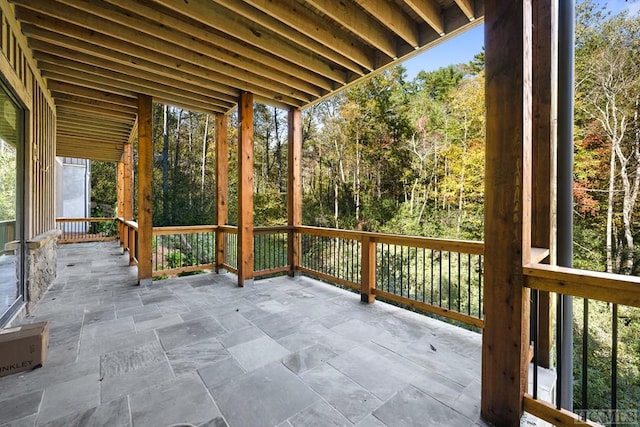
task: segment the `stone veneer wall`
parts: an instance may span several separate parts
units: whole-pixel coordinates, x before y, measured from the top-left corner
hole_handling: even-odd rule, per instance
[[[28,312],[38,302],[44,293],[53,282],[56,277],[57,269],[57,255],[56,250],[57,244],[58,230],[51,230],[32,239],[27,244],[27,249],[25,267],[25,277],[27,292],[27,306]]]

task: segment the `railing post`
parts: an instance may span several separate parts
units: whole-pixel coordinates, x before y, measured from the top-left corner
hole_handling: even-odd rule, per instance
[[[129,260],[129,265],[136,265],[136,261],[135,256],[136,248],[135,229],[132,227],[128,227],[128,238]]]
[[[129,237],[128,226],[127,226],[125,221],[124,220],[120,221],[119,220],[122,233],[122,244],[123,250],[128,251],[129,251]]]
[[[376,280],[376,243],[372,241],[368,234],[363,234],[361,241],[361,301],[365,303],[373,303],[375,300],[374,292]]]

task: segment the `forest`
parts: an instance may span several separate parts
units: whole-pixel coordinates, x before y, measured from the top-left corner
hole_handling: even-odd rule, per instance
[[[412,235],[475,240],[483,240],[484,149],[485,141],[484,85],[484,53],[479,51],[472,61],[418,74],[411,79],[400,65],[303,111],[303,224],[308,225]],[[578,3],[576,30],[574,164],[574,267],[632,275],[640,273],[640,252],[635,248],[640,232],[637,222],[640,180],[640,17],[636,14],[606,12],[590,0]],[[154,105],[154,225],[212,224],[215,217],[215,157],[213,117],[170,106]],[[610,408],[611,352],[618,351],[618,407],[638,410],[640,394],[640,310],[576,298],[574,326],[575,360],[582,358],[582,339],[587,337],[589,362],[588,402],[582,402],[582,364],[575,362],[575,408]],[[254,216],[256,225],[286,225],[287,135],[287,112],[256,103],[254,122]],[[94,162],[92,166],[92,195],[94,202],[115,206],[115,164]],[[231,150],[229,162],[230,223],[235,223],[235,153]],[[229,141],[237,140],[237,118],[233,112],[229,118]],[[612,346],[612,319],[616,319],[620,342]],[[582,325],[586,311],[590,322],[586,332]]]

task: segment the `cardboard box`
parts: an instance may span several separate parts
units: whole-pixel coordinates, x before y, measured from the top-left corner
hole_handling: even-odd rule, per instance
[[[41,366],[45,362],[48,343],[48,339],[49,331],[48,322],[40,322],[32,324],[18,326],[0,330],[0,377],[12,374],[19,372],[31,370]]]

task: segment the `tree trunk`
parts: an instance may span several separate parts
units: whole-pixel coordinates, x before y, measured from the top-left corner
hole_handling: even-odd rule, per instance
[[[608,198],[607,210],[606,229],[606,254],[607,272],[614,273],[613,260],[613,247],[612,243],[613,239],[613,210],[615,187],[615,152],[612,147],[610,158],[610,171],[609,175]]]
[[[202,203],[204,207],[205,191],[205,186],[206,164],[206,157],[208,149],[208,136],[209,118],[209,114],[206,114],[205,124],[203,138],[203,146],[201,164],[201,191]]]
[[[172,185],[176,188],[179,181],[180,163],[180,131],[183,112],[181,108],[178,113],[178,117],[176,127],[175,147],[173,168]],[[172,226],[177,218],[174,218],[174,208],[176,199],[178,196],[175,190],[172,199],[174,203],[171,203],[171,208],[170,223]]]
[[[163,139],[162,162],[162,196],[163,204],[162,209],[163,223],[168,225],[170,216],[169,197],[169,160],[168,162],[169,154],[169,149],[168,106],[164,104],[163,111]]]
[[[334,218],[335,228],[339,228],[339,184],[337,180],[335,180],[334,183]]]
[[[282,159],[282,144],[279,132],[279,119],[278,110],[275,106],[273,110],[276,148],[275,154],[275,158],[277,174],[277,184],[279,192],[282,193],[284,192],[284,188],[283,175],[284,177],[283,169],[284,165]]]

